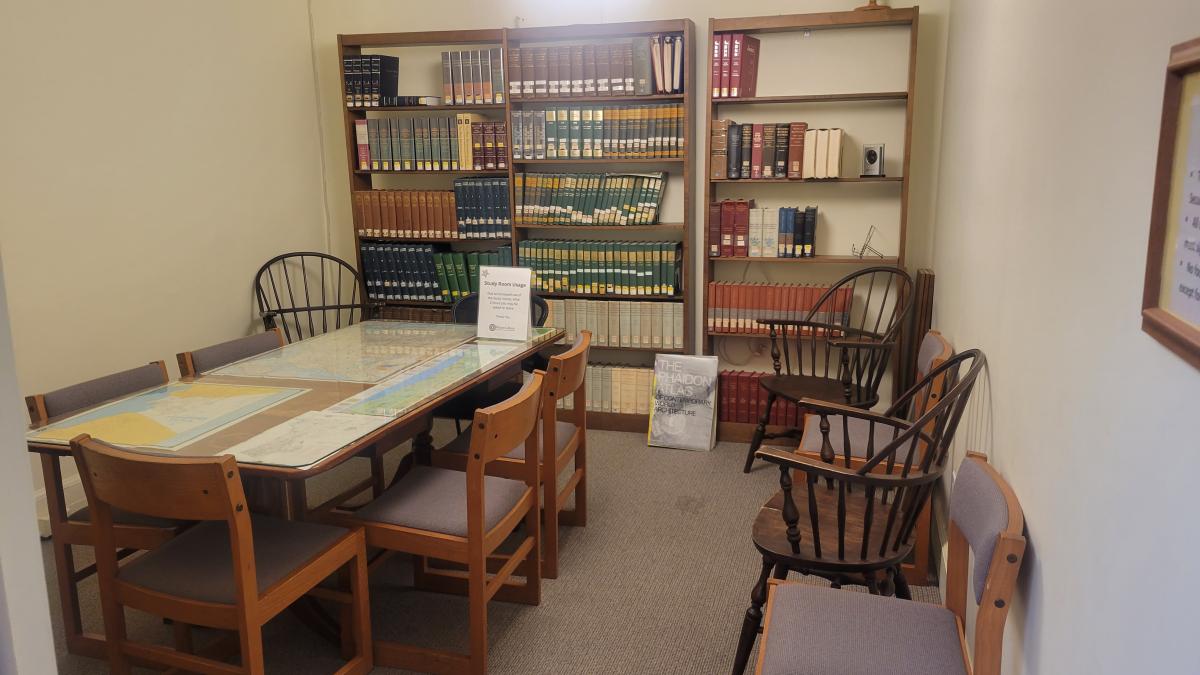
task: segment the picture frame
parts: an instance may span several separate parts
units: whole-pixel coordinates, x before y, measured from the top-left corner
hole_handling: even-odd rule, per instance
[[[1198,38],[1172,46],[1167,68],[1151,215],[1142,310],[1142,330],[1196,368],[1200,368],[1200,42]]]

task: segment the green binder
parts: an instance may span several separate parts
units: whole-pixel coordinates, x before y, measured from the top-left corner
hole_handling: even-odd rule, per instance
[[[469,285],[471,293],[479,293],[479,277],[480,255],[478,252],[471,252],[466,255],[467,272]]]

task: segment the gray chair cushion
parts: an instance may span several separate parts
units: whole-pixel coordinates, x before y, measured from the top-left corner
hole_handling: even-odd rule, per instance
[[[433,467],[416,466],[378,498],[356,512],[357,518],[364,521],[373,521],[463,537],[467,536],[467,506],[466,473]],[[484,482],[484,531],[490,531],[518,503],[527,487],[523,482],[485,475]]]
[[[135,513],[112,508],[112,516],[114,524],[120,525],[141,526],[165,528],[175,528],[181,526],[185,522],[176,520]],[[90,507],[85,507],[68,515],[68,520],[84,523],[91,523]]]
[[[835,456],[842,457],[844,450],[844,438],[848,430],[851,453],[851,457],[866,458],[871,425],[868,421],[853,417],[847,418],[842,415],[831,414],[826,417],[830,425],[829,437]],[[802,452],[820,453],[822,445],[822,434],[820,428],[820,416],[813,414],[807,414],[804,419],[803,433],[799,447]],[[877,455],[902,432],[884,424],[875,424],[873,454]],[[912,441],[908,441],[896,454],[897,462],[906,459]]]
[[[988,473],[976,461],[963,461],[954,480],[950,503],[950,515],[968,542],[974,555],[973,584],[977,603],[981,602],[992,557],[998,536],[1008,525],[1008,508],[1002,491]]]
[[[966,675],[954,614],[944,607],[912,601],[792,583],[780,585],[773,590],[771,615],[763,657],[762,675]]]
[[[228,341],[191,352],[194,369],[199,374],[215,369],[233,362],[275,349],[280,347],[279,336],[274,331],[270,331]]]
[[[577,430],[577,426],[569,422],[561,421],[556,421],[555,432],[556,454],[562,452]],[[470,427],[441,449],[445,451],[463,454],[468,452],[471,439],[471,429]],[[524,443],[515,447],[503,456],[516,459],[524,459]],[[539,436],[542,428],[539,424]]]
[[[164,373],[160,365],[156,362],[136,368],[105,376],[49,392],[44,395],[45,405],[48,417],[54,417],[79,410],[93,405],[165,383]]]
[[[201,601],[228,604],[234,604],[236,592],[228,526],[225,522],[209,521],[197,525],[159,547],[140,556],[121,568],[117,576],[122,580],[152,590]],[[260,594],[298,569],[347,534],[348,530],[340,527],[254,515],[251,517],[258,590]]]

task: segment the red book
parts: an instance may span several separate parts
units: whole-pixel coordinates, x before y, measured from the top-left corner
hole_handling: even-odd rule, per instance
[[[752,383],[751,373],[744,371],[738,371],[737,400],[737,407],[736,409],[737,421],[745,423],[750,422],[749,408],[751,387]]]
[[[713,38],[712,50],[710,64],[710,78],[712,90],[712,98],[720,98],[721,69],[721,57],[722,39],[720,34],[715,34]]]
[[[789,124],[787,156],[787,179],[798,179],[802,177],[804,153],[804,136],[807,130],[807,122],[794,122]]]
[[[760,48],[760,40],[751,36],[745,36],[740,50],[739,79],[740,86],[737,94],[731,95],[743,97],[756,97],[756,85],[758,64]]]
[[[735,390],[735,381],[733,371],[722,371],[720,385],[720,407],[719,420],[727,422],[734,421],[733,419],[735,408],[736,395]]]
[[[728,97],[735,98],[739,96],[740,73],[742,60],[742,48],[745,35],[741,33],[735,33],[731,35],[729,89]]]
[[[364,171],[370,169],[370,155],[367,119],[357,119],[355,122],[355,129],[358,163],[358,169]]]
[[[750,177],[756,179],[762,178],[763,146],[763,141],[764,125],[760,123],[752,124],[751,174]]]
[[[730,56],[731,48],[731,34],[721,34],[720,92],[720,97],[724,98],[729,96],[729,90],[731,70]]]
[[[721,202],[714,202],[709,205],[708,218],[708,255],[711,257],[717,257],[721,256],[722,237],[721,220],[721,215],[722,211]]]
[[[735,255],[735,243],[734,239],[735,219],[735,204],[733,200],[725,200],[720,203],[721,214],[720,221],[720,238],[721,244],[720,257],[730,257]]]
[[[734,255],[741,257],[747,256],[749,217],[750,202],[746,200],[736,200],[734,203],[735,207],[734,212]]]
[[[755,422],[758,422],[763,416],[768,414],[769,412],[767,405],[767,391],[759,384],[763,375],[759,374],[756,384],[758,393],[758,404],[755,417]]]

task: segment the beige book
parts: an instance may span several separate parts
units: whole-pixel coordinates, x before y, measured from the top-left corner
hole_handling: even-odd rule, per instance
[[[814,177],[819,179],[828,178],[828,162],[830,133],[830,129],[817,129],[815,161],[815,168]]]
[[[829,129],[828,152],[827,178],[840,178],[841,161],[843,140],[844,132],[839,128]]]
[[[663,303],[661,327],[661,334],[662,344],[665,349],[673,346],[674,323],[673,318],[674,307],[679,303]]]
[[[576,330],[577,300],[565,300],[564,327],[566,336],[564,341],[568,344],[574,344],[576,337]]]
[[[591,333],[594,342],[596,335],[599,331],[597,326],[598,322],[598,314],[603,301],[593,300],[586,301],[588,305],[587,316],[587,328]]]
[[[650,369],[637,369],[637,408],[636,412],[640,414],[649,414],[652,396],[651,391],[653,380],[653,371]]]
[[[549,299],[548,303],[550,314],[546,322],[549,326],[565,331],[565,326],[564,315],[565,309],[564,300],[558,299]]]
[[[609,324],[608,329],[609,333],[608,344],[614,347],[621,346],[620,309],[618,301],[607,301],[606,304],[609,308]]]
[[[672,303],[673,323],[673,345],[675,349],[684,349],[684,305],[681,303]]]
[[[664,345],[663,339],[664,311],[669,313],[670,307],[665,303],[652,303],[652,314],[650,323],[651,331],[650,335],[651,341],[651,347],[655,349],[662,349]]]
[[[623,412],[623,391],[622,386],[621,368],[615,367],[610,367],[610,386],[611,402],[610,411],[616,413]]]
[[[816,161],[817,129],[809,129],[805,131],[804,140],[804,160],[802,178],[809,179],[816,177]]]
[[[621,412],[629,414],[635,414],[638,409],[637,393],[638,389],[637,384],[637,371],[633,368],[620,368],[621,374]]]
[[[641,339],[642,311],[641,303],[634,302],[630,302],[630,338],[632,347],[637,348],[644,346]]]
[[[620,325],[619,336],[620,334],[620,341],[619,346],[624,347],[631,347],[633,345],[630,333],[631,321],[631,310],[629,301],[619,301]]]
[[[608,366],[601,366],[599,369],[599,376],[601,391],[601,400],[600,411],[605,412],[611,412],[613,408],[612,383],[612,369]]]
[[[645,302],[641,304],[640,310],[641,318],[640,333],[642,340],[642,345],[645,349],[653,347],[653,328],[654,306],[662,303]]]
[[[597,301],[596,310],[595,331],[593,335],[593,342],[598,346],[608,346],[609,310],[611,303],[606,301]]]
[[[601,399],[599,392],[600,381],[596,374],[596,367],[588,365],[585,370],[587,398],[585,409],[588,411],[596,411],[598,408],[597,404]]]

